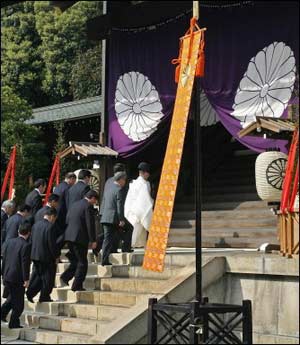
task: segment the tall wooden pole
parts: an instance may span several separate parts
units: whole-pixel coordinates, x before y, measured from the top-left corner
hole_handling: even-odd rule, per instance
[[[199,77],[196,77],[194,91],[194,112],[195,116],[194,120],[195,156],[195,218],[196,216],[195,225],[196,268],[196,301],[202,303],[202,223],[201,219],[202,203],[202,146],[201,139],[200,102],[200,82]],[[199,19],[199,1],[193,1],[193,16]]]

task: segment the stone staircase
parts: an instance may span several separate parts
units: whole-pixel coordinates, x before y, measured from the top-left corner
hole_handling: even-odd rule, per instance
[[[22,317],[22,322],[27,326],[23,329],[13,331],[14,335],[17,331],[20,340],[32,343],[57,344],[128,343],[140,343],[147,335],[147,316],[148,298],[153,297],[163,300],[178,302],[186,302],[193,298],[195,279],[194,255],[191,251],[183,252],[168,252],[166,258],[166,267],[163,273],[159,273],[147,271],[142,268],[143,253],[117,254],[110,255],[113,266],[102,267],[90,252],[89,255],[89,265],[87,278],[84,285],[87,291],[74,293],[67,287],[61,287],[59,277],[68,263],[64,262],[58,265],[56,280],[56,285],[51,296],[55,302],[37,303],[31,303],[25,299],[25,310]],[[225,269],[221,258],[210,258],[204,260],[203,273],[206,277],[205,283],[206,287],[223,275]],[[11,330],[7,330],[7,325],[1,323],[1,329],[5,329],[9,337]]]
[[[218,168],[210,178],[204,178],[203,187],[202,238],[203,247],[227,247],[256,248],[265,243],[278,244],[277,233],[277,221],[268,208],[267,203],[260,200],[256,192],[255,179],[255,160],[258,155],[248,150],[236,151],[232,158]],[[195,223],[194,197],[185,197],[176,202],[171,228],[168,245],[170,247],[195,247]]]

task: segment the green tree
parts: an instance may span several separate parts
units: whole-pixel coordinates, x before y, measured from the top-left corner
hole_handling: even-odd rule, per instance
[[[16,198],[17,202],[23,201],[29,187],[27,182],[30,175],[34,178],[45,177],[49,174],[49,160],[45,153],[45,146],[40,140],[40,132],[39,128],[28,124],[24,122],[32,117],[32,111],[27,102],[14,93],[13,89],[7,86],[1,87],[1,153],[6,161],[8,161],[12,146],[17,144],[16,176],[15,178]],[[2,178],[7,166],[1,166],[1,170]]]
[[[76,60],[72,68],[70,84],[71,84],[71,91],[73,95],[73,98],[77,100],[89,97],[100,95],[101,89],[101,65],[102,58],[101,43],[94,47],[90,49],[84,53],[78,55]]]
[[[43,62],[41,58],[39,46],[41,42],[38,34],[36,30],[34,11],[34,1],[28,1],[1,9],[1,37],[2,41],[1,48],[1,58],[2,62],[1,71],[1,85],[11,87],[17,95],[26,100],[33,106],[39,106],[47,104],[47,101],[41,87],[43,78]]]
[[[77,3],[63,13],[59,13],[59,11],[50,6],[48,1],[36,1],[34,5],[37,31],[41,40],[40,50],[45,66],[44,78],[42,87],[44,91],[50,98],[50,103],[55,103],[72,100],[72,92],[70,89],[70,81],[72,68],[77,56],[96,45],[87,39],[86,30],[86,24],[88,19],[93,17],[102,13],[102,1],[82,1]]]

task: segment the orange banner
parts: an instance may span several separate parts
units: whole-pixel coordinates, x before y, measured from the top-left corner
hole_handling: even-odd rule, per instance
[[[175,104],[168,143],[165,157],[155,206],[144,257],[143,266],[144,269],[158,272],[162,272],[164,268],[164,260],[166,252],[169,231],[172,218],[173,209],[177,185],[181,161],[184,142],[191,99],[195,75],[199,52],[199,46],[203,32],[199,31],[192,32],[195,28],[191,28],[192,34],[187,35],[182,38],[182,52],[179,78]]]

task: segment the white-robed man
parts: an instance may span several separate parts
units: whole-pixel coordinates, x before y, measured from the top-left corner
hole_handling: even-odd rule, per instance
[[[149,164],[143,162],[138,165],[139,177],[131,182],[129,186],[129,190],[126,198],[124,211],[125,213],[125,218],[131,223],[133,227],[132,240],[132,247],[137,248],[144,247],[146,243],[147,239],[147,232],[150,227],[153,211],[153,200],[151,196],[151,189],[150,184],[148,180],[150,176],[150,168]]]

